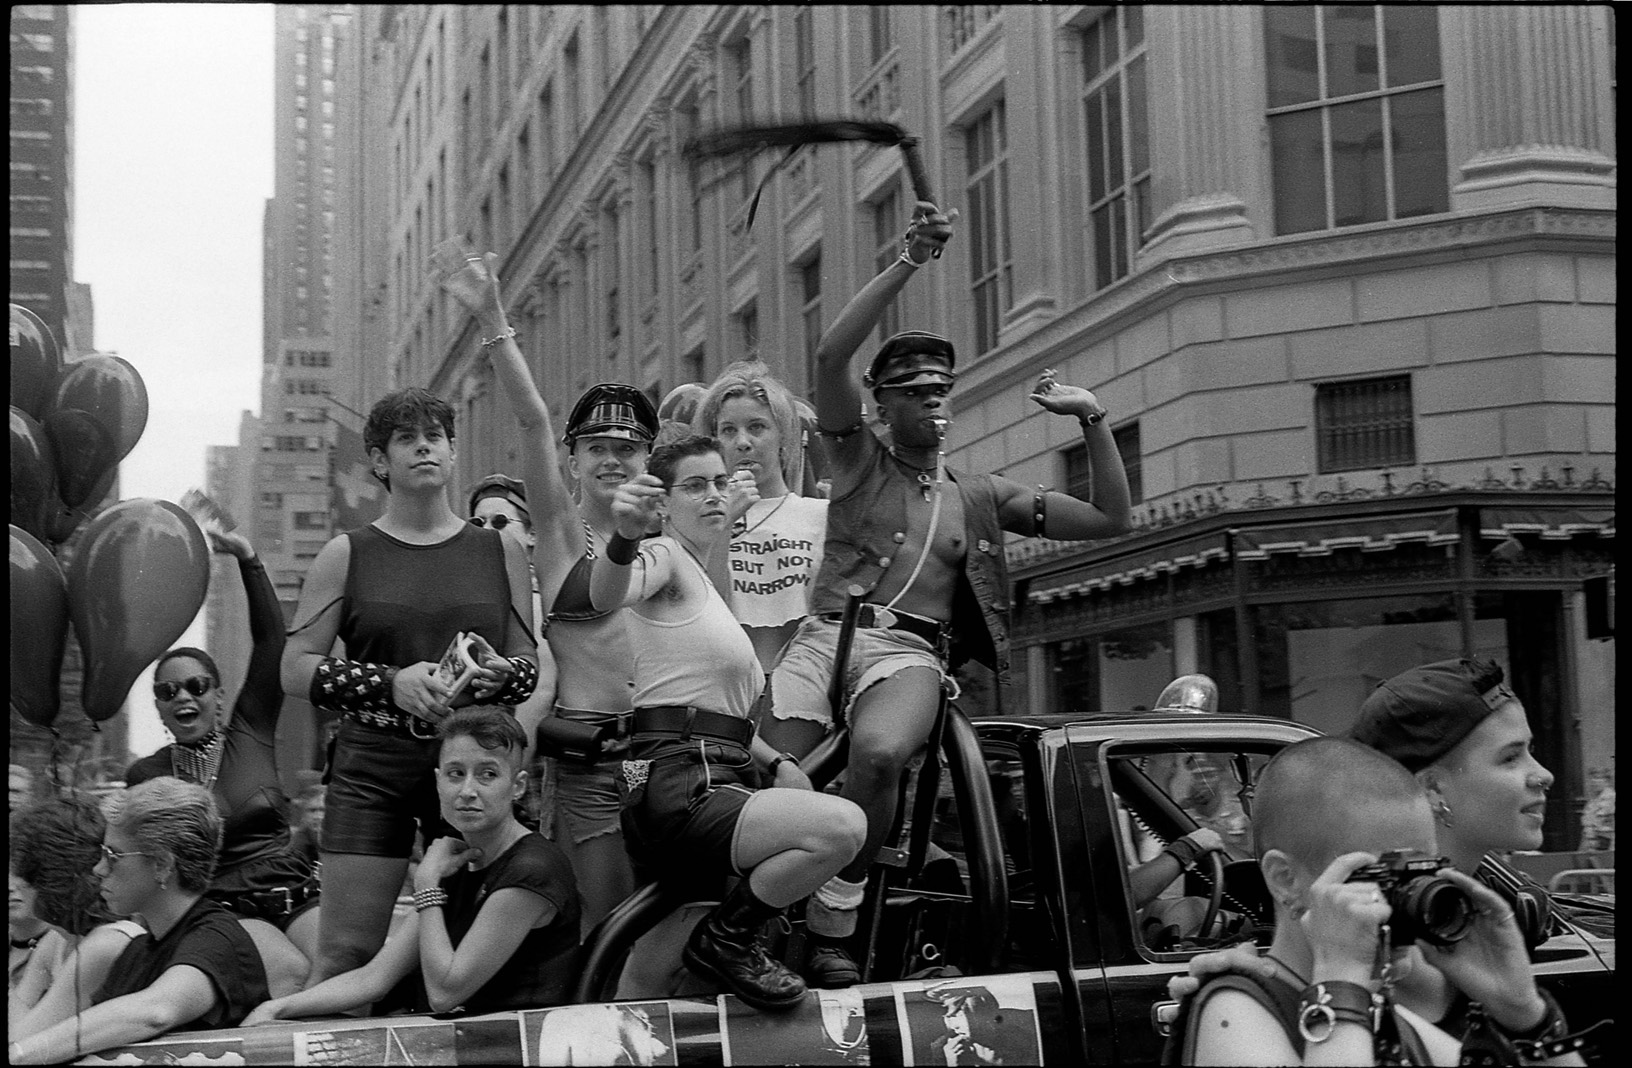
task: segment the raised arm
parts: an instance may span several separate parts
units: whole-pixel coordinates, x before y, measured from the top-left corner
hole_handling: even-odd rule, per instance
[[[815,404],[820,428],[831,433],[848,431],[858,425],[863,398],[857,381],[849,369],[850,359],[880,321],[891,302],[922,265],[949,241],[957,209],[945,216],[931,203],[918,201],[917,210],[907,232],[903,257],[892,262],[887,268],[866,284],[849,302],[819,340],[815,352],[816,369]]]
[[[329,656],[337,636],[349,565],[349,539],[343,534],[330,540],[319,553],[308,572],[281,659],[281,681],[285,694],[309,700],[313,676],[322,661]]]
[[[255,732],[269,738],[274,734],[282,705],[281,662],[286,643],[283,613],[265,568],[247,539],[238,533],[211,531],[209,536],[213,547],[236,557],[246,593],[252,652],[245,679],[234,709]]]
[[[523,474],[535,519],[535,531],[557,535],[565,546],[581,544],[580,514],[562,473],[552,418],[516,341],[505,310],[496,269],[496,253],[478,254],[469,244],[458,238],[442,242],[432,253],[430,266],[437,283],[474,316],[486,353],[490,356],[501,394],[507,399],[523,432],[521,437]],[[545,537],[539,537],[540,550],[545,549]]]
[[[1067,541],[1112,537],[1131,530],[1131,500],[1125,469],[1106,418],[1106,410],[1088,389],[1056,383],[1053,370],[1044,372],[1030,398],[1051,413],[1077,418],[1082,431],[1088,455],[1091,474],[1091,500],[1084,501],[1060,492],[1031,490],[1007,478],[997,478],[1000,526],[1012,532]]]

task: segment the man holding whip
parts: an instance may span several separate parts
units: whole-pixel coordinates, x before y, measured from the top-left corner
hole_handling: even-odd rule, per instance
[[[950,395],[955,379],[953,346],[946,338],[923,331],[906,331],[887,339],[862,376],[892,442],[887,446],[863,425],[861,392],[850,374],[849,361],[907,281],[946,246],[957,211],[945,215],[929,200],[919,201],[899,259],[868,283],[848,304],[817,345],[815,403],[833,479],[823,560],[815,580],[812,615],[800,628],[772,676],[770,718],[762,731],[772,746],[803,756],[839,720],[850,728],[849,762],[842,793],[868,814],[868,839],[856,859],[812,896],[806,915],[812,940],[809,975],[818,986],[840,987],[860,981],[859,970],[843,944],[853,931],[868,872],[894,820],[900,778],[909,760],[931,735],[955,666],[972,657],[1007,675],[1007,593],[1003,531],[1067,541],[1111,537],[1130,529],[1129,487],[1101,403],[1086,389],[1060,384],[1045,370],[1030,398],[1047,411],[1079,420],[1088,450],[1094,500],[1029,488],[1003,476],[960,472],[944,465],[944,439],[952,419]],[[849,648],[839,651],[841,622],[851,586],[863,591]],[[838,708],[828,699],[836,662],[843,664]]]

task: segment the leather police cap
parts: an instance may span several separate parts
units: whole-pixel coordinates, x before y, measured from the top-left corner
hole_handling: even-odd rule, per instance
[[[870,389],[936,384],[952,385],[956,377],[954,370],[955,355],[952,343],[944,337],[924,331],[907,331],[894,335],[885,341],[864,376],[864,384]]]
[[[562,441],[570,447],[577,438],[590,436],[619,438],[650,444],[658,432],[659,418],[648,397],[636,387],[620,383],[602,383],[590,387],[576,403],[568,419]]]

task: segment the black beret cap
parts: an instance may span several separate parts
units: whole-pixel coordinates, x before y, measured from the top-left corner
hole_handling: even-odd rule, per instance
[[[954,372],[955,354],[952,344],[948,339],[926,331],[906,331],[887,338],[864,375],[864,383],[868,388],[899,387],[929,383],[952,384],[956,377]]]
[[[530,515],[526,502],[526,491],[524,482],[500,473],[494,473],[484,478],[474,486],[470,493],[468,511],[472,513],[481,499],[494,496],[504,497],[520,508],[522,512]]]
[[[1414,773],[1428,767],[1450,752],[1488,716],[1517,696],[1504,682],[1502,667],[1487,659],[1463,659],[1436,662],[1413,668],[1379,684],[1361,706],[1359,718],[1348,736],[1393,758]]]

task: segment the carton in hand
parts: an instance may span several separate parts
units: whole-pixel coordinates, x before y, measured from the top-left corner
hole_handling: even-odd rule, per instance
[[[465,632],[458,632],[441,659],[437,671],[437,678],[451,688],[446,700],[450,704],[475,676],[479,669],[475,647],[475,637]]]

